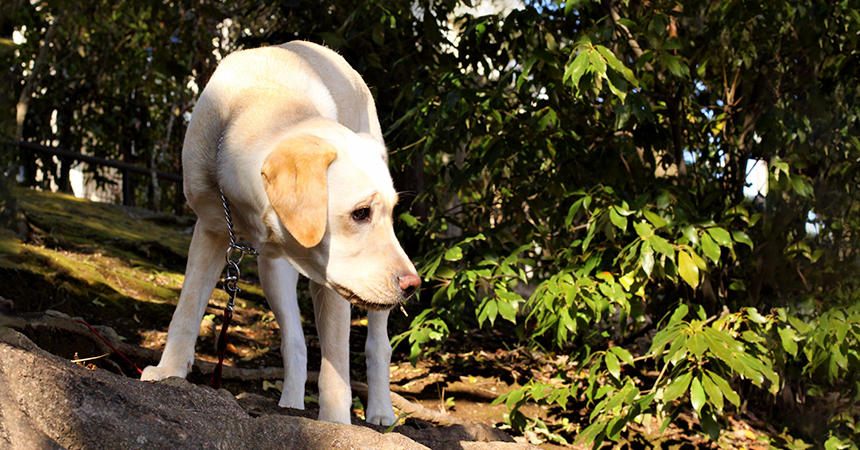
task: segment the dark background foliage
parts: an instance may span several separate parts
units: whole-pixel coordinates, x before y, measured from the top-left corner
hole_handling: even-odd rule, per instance
[[[398,231],[426,280],[409,330],[394,339],[415,358],[464,333],[490,325],[510,333],[509,343],[569,354],[575,370],[560,368],[506,396],[512,427],[535,426],[517,410],[526,401],[554,405],[562,417],[577,403],[591,414],[583,427],[560,427],[558,436],[575,433],[587,440],[613,439],[646,416],[671,421],[682,408],[693,408],[704,432],[715,436],[731,411],[763,410],[809,439],[835,446],[855,440],[860,390],[858,251],[860,247],[860,142],[858,138],[858,9],[851,1],[529,1],[495,15],[475,16],[459,1],[210,2],[206,1],[33,2],[13,0],[0,5],[0,58],[4,64],[0,133],[6,141],[22,140],[67,148],[176,173],[185,123],[197,92],[225,53],[299,38],[324,43],[340,52],[364,77],[375,96],[398,189],[403,191]],[[69,164],[9,148],[1,155],[6,167],[22,166],[24,184],[69,190]],[[158,209],[181,209],[181,189],[140,177],[134,191],[139,203]],[[745,196],[751,160],[767,166],[767,195]],[[837,392],[841,400],[829,403],[819,426],[808,426],[797,413],[827,402]],[[99,169],[88,169],[98,182],[112,183]],[[26,41],[12,42],[16,29]]]

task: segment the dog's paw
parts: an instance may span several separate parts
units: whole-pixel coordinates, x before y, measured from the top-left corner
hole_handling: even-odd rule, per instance
[[[396,419],[392,409],[388,408],[387,410],[375,411],[371,411],[369,408],[366,415],[367,419],[366,421],[371,424],[386,426],[386,427],[391,425],[395,423]]]
[[[177,377],[184,378],[187,374],[180,370],[175,370],[168,367],[148,366],[143,369],[140,379],[143,381],[159,381],[171,377]]]
[[[279,407],[296,409],[303,410],[305,409],[304,402],[304,389],[300,392],[291,392],[291,390],[285,387],[278,403]]]

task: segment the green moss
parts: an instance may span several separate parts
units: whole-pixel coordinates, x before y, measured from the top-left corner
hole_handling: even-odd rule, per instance
[[[21,244],[12,231],[4,228],[0,228],[0,267],[9,268],[16,267],[15,259],[19,256],[21,249]]]
[[[29,222],[46,234],[46,238],[64,247],[78,247],[82,249],[103,249],[119,257],[129,259],[134,256],[147,261],[153,260],[175,266],[183,264],[190,241],[190,235],[182,234],[180,226],[173,228],[144,220],[154,214],[140,209],[122,207],[80,199],[68,195],[23,189],[19,189],[15,191],[19,198],[19,206]]]
[[[183,284],[186,253],[190,242],[188,228],[193,221],[183,218],[173,218],[138,209],[93,202],[62,194],[16,189],[19,205],[31,228],[29,242],[22,242],[9,230],[0,228],[0,278],[15,281],[2,296],[13,300],[17,312],[40,311],[54,309],[98,323],[110,325],[132,340],[141,339],[151,330],[166,330]],[[266,309],[261,287],[255,283],[256,260],[250,259],[242,263],[242,275],[236,320],[245,320],[245,332],[256,337],[273,335],[274,331],[265,324],[257,324],[252,318],[261,316]],[[213,306],[224,306],[228,296],[221,290],[216,288],[209,304]],[[175,225],[153,223],[152,218]]]

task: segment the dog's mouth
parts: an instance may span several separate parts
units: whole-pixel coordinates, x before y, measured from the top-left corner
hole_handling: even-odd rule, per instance
[[[375,311],[380,311],[389,310],[397,306],[397,303],[381,303],[367,300],[359,296],[352,291],[340,285],[331,282],[331,284],[334,290],[352,304],[365,309]]]

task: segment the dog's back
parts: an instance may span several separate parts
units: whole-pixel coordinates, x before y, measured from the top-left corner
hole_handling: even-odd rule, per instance
[[[294,41],[282,45],[278,48],[285,49],[302,58],[307,66],[319,79],[323,83],[333,99],[337,109],[337,115],[336,120],[356,133],[367,133],[379,141],[383,141],[379,122],[371,93],[359,74],[337,53],[323,46],[301,41]]]
[[[259,141],[268,134],[273,134],[307,117],[320,116],[336,121],[357,133],[365,133],[382,143],[381,131],[371,93],[357,72],[337,53],[320,45],[299,41],[278,45],[234,52],[222,60],[198,99],[184,141],[182,158],[185,196],[190,206],[200,217],[209,215],[203,209],[217,205],[217,182],[219,141],[225,138],[224,129],[254,130],[255,136],[237,137],[238,141]],[[255,126],[234,126],[238,122],[247,122]]]

